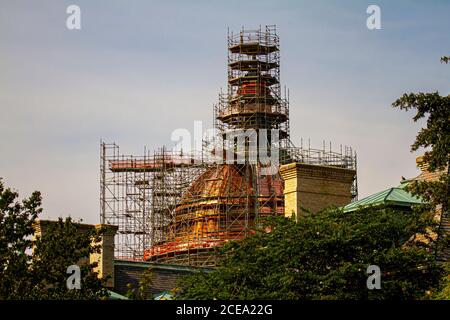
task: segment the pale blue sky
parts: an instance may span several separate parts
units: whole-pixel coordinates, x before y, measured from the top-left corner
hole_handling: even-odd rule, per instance
[[[119,143],[123,152],[141,154],[145,144],[149,150],[170,142],[170,133],[177,128],[193,129],[194,119],[211,124],[213,107],[220,87],[226,87],[226,28],[237,31],[244,25],[249,28],[276,23],[281,43],[281,81],[291,89],[291,139],[299,145],[300,138],[311,139],[312,145],[320,147],[323,140],[331,141],[336,148],[341,144],[351,145],[358,153],[358,172],[360,197],[399,183],[400,176],[416,176],[415,155],[408,152],[419,126],[410,121],[412,115],[392,109],[390,105],[402,93],[412,91],[438,91],[443,94],[450,93],[450,66],[440,64],[439,57],[450,52],[450,1],[153,1],[49,1],[0,1],[0,173],[6,184],[15,188],[24,196],[36,189],[42,191],[44,198],[44,217],[73,216],[89,222],[99,222],[99,142],[101,138]],[[66,29],[66,6],[77,3],[81,8],[82,28],[79,32]],[[366,28],[366,7],[374,3],[381,7],[382,30],[371,31]]]

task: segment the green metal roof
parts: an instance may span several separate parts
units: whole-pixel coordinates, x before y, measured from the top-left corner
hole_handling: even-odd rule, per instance
[[[385,205],[392,205],[397,206],[410,207],[416,204],[421,204],[424,202],[403,189],[405,188],[405,183],[403,183],[400,186],[387,189],[357,201],[349,204],[343,207],[343,212],[349,212],[354,211],[358,209],[370,206]]]
[[[111,300],[128,300],[128,298],[124,296],[110,290],[108,290],[109,298]]]

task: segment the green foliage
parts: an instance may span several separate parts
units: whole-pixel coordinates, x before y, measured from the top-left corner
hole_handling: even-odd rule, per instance
[[[350,213],[334,210],[304,217],[297,223],[283,217],[269,217],[255,233],[239,242],[233,242],[226,245],[221,252],[226,257],[218,269],[210,273],[199,273],[184,279],[181,283],[182,292],[177,298],[184,299],[418,299],[428,297],[427,292],[437,288],[442,275],[442,268],[436,264],[429,243],[417,240],[417,234],[425,234],[435,227],[432,213],[422,210],[404,212],[386,208],[368,208]],[[366,284],[368,274],[366,274],[368,265],[378,265],[382,272],[382,290],[368,290]]]
[[[152,300],[153,296],[150,292],[150,288],[152,287],[153,283],[154,276],[152,268],[149,268],[143,273],[138,285],[136,289],[132,284],[128,284],[128,291],[126,295],[129,298],[135,300]]]
[[[424,154],[424,163],[427,163],[429,172],[442,172],[440,179],[437,181],[428,181],[416,182],[410,187],[410,191],[414,194],[420,196],[434,206],[442,205],[444,213],[449,208],[450,188],[449,174],[448,173],[450,161],[450,96],[441,96],[437,92],[433,93],[412,93],[404,95],[393,103],[393,106],[405,110],[415,109],[416,115],[412,118],[415,122],[423,118],[427,119],[426,127],[421,129],[411,147],[411,151],[415,151],[421,148],[429,148]],[[447,63],[450,57],[444,57],[440,60]]]
[[[405,110],[415,109],[416,114],[413,118],[414,122],[424,118],[428,119],[427,120],[426,128],[421,129],[417,136],[415,141],[411,147],[411,151],[415,151],[422,147],[425,148],[432,148],[424,154],[424,161],[428,164],[431,171],[438,170],[442,170],[449,163],[450,157],[450,96],[440,96],[438,92],[433,93],[413,93],[405,94],[393,103],[393,106]]]
[[[92,270],[97,267],[97,263],[90,263],[88,258],[91,253],[99,253],[100,249],[100,245],[90,245],[93,243],[98,243],[104,230],[100,229],[79,230],[79,226],[73,223],[70,217],[64,220],[60,218],[56,224],[51,224],[43,236],[35,241],[34,246],[31,269],[34,275],[34,280],[37,281],[33,287],[32,296],[38,299],[91,299],[106,298],[108,295],[107,290],[102,287],[106,279],[99,279],[97,273]],[[79,265],[81,273],[81,289],[68,290],[66,282],[68,276],[66,268],[71,265]]]
[[[434,296],[435,299],[440,300],[450,300],[450,266],[447,262],[446,269],[446,275],[443,279],[443,282],[441,290],[437,292],[436,293]]]
[[[83,232],[79,232],[78,227],[69,217],[64,222],[61,218],[57,223],[50,225],[43,237],[33,239],[33,226],[41,210],[41,196],[39,192],[34,192],[31,197],[20,202],[16,201],[18,194],[3,186],[0,179],[0,299],[91,299],[107,297],[107,292],[102,286],[102,281],[92,269],[97,265],[88,263],[88,255],[99,250],[99,246],[91,246],[91,241],[98,242],[104,230],[90,230]],[[66,284],[67,279],[70,275],[66,273],[69,265],[79,264],[81,272],[81,289],[68,290]]]
[[[26,252],[32,247],[32,241],[30,236],[33,232],[33,224],[41,210],[41,196],[39,192],[34,192],[28,199],[24,199],[21,203],[17,201],[18,193],[8,188],[5,188],[0,178],[0,299],[14,298],[18,298],[26,295],[30,287],[31,281],[29,274],[29,265],[31,261],[30,257]]]
[[[411,147],[411,151],[416,151],[420,148],[424,148],[428,149],[424,154],[424,163],[427,163],[429,172],[442,172],[447,170],[447,172],[441,175],[440,180],[431,182],[427,181],[415,182],[408,189],[414,194],[421,197],[428,202],[436,206],[443,205],[444,211],[449,207],[450,189],[450,184],[448,172],[448,168],[450,161],[450,96],[442,96],[436,91],[435,93],[413,93],[405,94],[393,103],[393,107],[408,111],[409,110],[415,110],[416,114],[413,118],[414,122],[426,118],[426,127],[421,129],[417,135],[415,141]],[[449,57],[444,57],[440,59],[447,64]]]
[[[416,151],[420,148],[426,148],[423,160],[428,167],[428,171],[432,172],[439,173],[439,179],[434,181],[415,181],[408,186],[408,191],[415,195],[420,197],[430,204],[434,208],[441,208],[442,217],[449,217],[450,199],[450,177],[449,173],[450,167],[450,95],[446,96],[440,96],[438,92],[433,93],[415,93],[405,94],[394,102],[393,107],[399,108],[407,111],[413,109],[416,113],[413,119],[414,123],[420,119],[426,119],[426,127],[421,129],[417,135],[415,141],[411,147],[411,151]],[[435,241],[436,245],[435,252],[438,253],[448,249],[448,238],[443,229],[439,229],[437,233],[438,241]],[[449,291],[450,293],[449,284],[447,284],[447,289],[444,288],[442,296],[446,296],[450,298]],[[441,58],[441,62],[448,64],[450,57],[446,56]],[[447,275],[446,282],[450,283]]]

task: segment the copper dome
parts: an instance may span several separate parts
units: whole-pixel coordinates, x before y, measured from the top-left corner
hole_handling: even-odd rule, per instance
[[[184,193],[175,210],[173,218],[168,228],[167,241],[162,244],[154,246],[145,252],[145,259],[169,263],[175,254],[189,254],[192,260],[193,251],[198,250],[204,251],[222,244],[227,241],[239,239],[246,235],[256,218],[269,215],[284,215],[283,190],[283,183],[279,174],[273,175],[261,175],[263,168],[252,165],[231,165],[218,165],[207,170],[194,181]]]

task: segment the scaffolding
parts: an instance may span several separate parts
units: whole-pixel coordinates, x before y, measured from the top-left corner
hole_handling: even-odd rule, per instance
[[[116,144],[101,143],[101,222],[119,226],[116,242],[116,258],[123,259],[144,260],[163,263],[210,267],[218,265],[218,257],[211,253],[226,242],[241,239],[250,233],[261,217],[284,214],[283,181],[278,170],[279,166],[286,163],[297,162],[356,170],[356,155],[351,148],[346,147],[337,152],[325,148],[321,150],[294,146],[290,139],[289,120],[289,92],[285,89],[281,94],[279,40],[275,26],[267,26],[254,30],[243,29],[236,34],[228,32],[228,92],[219,94],[218,103],[214,105],[214,125],[218,139],[211,144],[203,143],[202,149],[188,154],[179,153],[160,148],[152,154],[144,152],[144,156],[138,157],[121,155]],[[270,165],[261,161],[262,152],[272,155],[275,149],[279,150],[275,173]],[[247,131],[253,132],[244,138],[244,146],[239,145],[236,135]],[[352,195],[356,199],[357,187],[355,179]],[[261,142],[260,132],[267,134],[265,140]],[[258,147],[252,150],[252,139]],[[256,157],[252,157],[252,152],[256,152]],[[262,143],[264,151],[259,150]]]
[[[168,227],[168,239],[164,243],[149,248],[145,253],[145,259],[158,262],[199,266],[213,266],[217,264],[216,256],[211,254],[212,249],[232,240],[237,240],[245,237],[260,217],[284,214],[283,182],[278,172],[274,173],[268,172],[271,167],[261,164],[259,150],[260,142],[259,131],[264,130],[269,132],[265,142],[268,154],[274,148],[286,147],[289,140],[288,111],[288,100],[281,98],[279,67],[279,39],[274,25],[256,30],[241,30],[238,34],[228,33],[228,88],[227,93],[219,95],[219,102],[215,106],[214,126],[222,144],[218,150],[222,150],[222,162],[213,164],[188,187],[175,207],[174,218]],[[236,136],[247,130],[253,130],[254,138],[258,148],[250,151],[250,137],[246,137],[245,145],[240,150]],[[279,140],[272,139],[271,130],[277,130]],[[250,158],[251,152],[256,152],[256,158]],[[239,155],[243,161],[238,161]]]
[[[157,150],[152,154],[145,152],[143,156],[137,156],[120,154],[119,146],[114,143],[101,142],[100,169],[100,191],[101,223],[116,225],[119,226],[115,241],[115,255],[116,259],[135,260],[143,260],[145,249],[164,242],[167,237],[167,229],[173,217],[175,205],[183,192],[204,169],[202,162],[189,155],[178,154],[167,150],[163,147]]]
[[[290,146],[282,151],[280,162],[284,163],[295,162],[320,166],[328,166],[341,168],[355,171],[355,175],[352,183],[351,190],[352,201],[358,200],[357,168],[357,155],[352,147],[340,145],[339,151],[332,150],[331,142],[330,141],[328,150],[324,140],[322,149],[312,148],[309,139],[308,142],[308,146],[303,146],[303,140],[302,138],[300,147],[296,147],[290,140]]]
[[[284,214],[282,187],[281,179],[272,180],[270,176],[264,176],[254,171],[255,167],[248,165],[217,165],[208,169],[191,184],[176,206],[173,222],[169,225],[168,236],[168,241],[160,245],[154,246],[145,251],[145,259],[156,262],[163,263],[199,266],[214,266],[218,263],[216,255],[211,254],[213,249],[231,240],[237,240],[247,235],[253,222],[259,217],[275,214]]]
[[[228,88],[226,93],[220,93],[218,102],[214,107],[214,126],[221,133],[226,141],[225,136],[228,132],[238,130],[258,130],[262,129],[269,130],[276,129],[279,133],[278,148],[286,148],[289,144],[289,96],[285,88],[283,97],[282,97],[280,81],[280,68],[279,39],[274,25],[269,25],[264,28],[260,27],[256,30],[247,30],[243,28],[238,34],[228,32]]]

